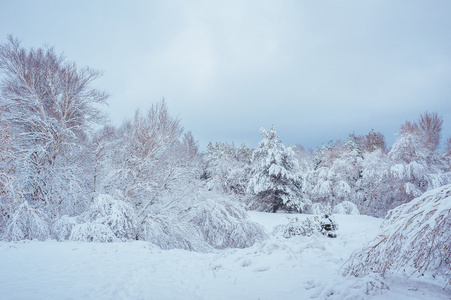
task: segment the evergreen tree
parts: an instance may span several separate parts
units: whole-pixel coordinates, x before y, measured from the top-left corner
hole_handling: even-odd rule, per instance
[[[280,140],[273,126],[270,130],[260,129],[261,134],[264,138],[260,143],[257,149],[253,152],[252,159],[252,163],[251,176],[248,188],[249,192],[255,195],[258,200],[262,205],[264,210],[275,212],[282,207],[289,208],[293,207],[300,210],[303,209],[303,204],[300,200],[300,179],[298,173],[298,163],[291,148],[286,148]]]

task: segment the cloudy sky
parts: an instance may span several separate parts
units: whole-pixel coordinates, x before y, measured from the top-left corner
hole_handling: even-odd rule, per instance
[[[383,1],[112,1],[44,1],[0,0],[0,41],[5,42],[8,33],[20,38],[24,47],[50,45],[79,65],[104,70],[104,76],[95,83],[96,87],[107,91],[111,96],[106,110],[114,124],[119,124],[126,118],[130,118],[137,108],[144,109],[164,97],[172,114],[179,117],[186,130],[191,130],[203,148],[210,141],[244,142],[253,148],[259,143],[259,127],[269,128],[273,123],[285,145],[300,144],[311,149],[331,140],[345,139],[349,133],[366,134],[372,129],[384,133],[389,144],[393,143],[400,125],[407,120],[415,120],[426,111],[439,113],[444,119],[444,138],[451,137],[451,0],[421,1],[411,0]]]

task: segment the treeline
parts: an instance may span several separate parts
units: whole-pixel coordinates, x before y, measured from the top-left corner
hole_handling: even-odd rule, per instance
[[[91,85],[102,73],[88,68],[81,69],[50,48],[24,49],[16,38],[9,37],[7,43],[0,45],[1,94],[0,139],[0,240],[47,239],[93,241],[148,240],[164,249],[179,248],[205,251],[212,248],[245,247],[265,237],[263,229],[248,220],[245,209],[276,211],[280,209],[312,213],[338,207],[345,212],[353,202],[362,213],[381,216],[389,209],[430,188],[450,182],[449,140],[444,154],[437,151],[442,121],[437,115],[427,113],[417,122],[404,124],[398,140],[388,152],[382,135],[372,132],[364,137],[351,136],[344,142],[331,143],[312,153],[283,146],[274,129],[261,131],[263,139],[256,150],[225,143],[210,144],[206,152],[201,154],[192,133],[184,131],[179,119],[170,116],[164,101],[153,104],[147,111],[137,111],[133,117],[119,126],[108,125],[100,107],[107,102],[108,95]]]
[[[244,146],[237,148],[232,144],[223,143],[209,144],[205,159],[205,178],[214,186],[220,186],[223,192],[240,195],[250,208],[276,212],[280,208],[308,213],[321,213],[326,211],[349,212],[357,208],[363,214],[384,217],[388,210],[407,202],[431,189],[451,183],[451,139],[447,140],[443,151],[438,151],[443,121],[436,113],[425,112],[416,122],[407,122],[401,126],[398,138],[391,148],[387,149],[384,136],[378,132],[372,131],[363,137],[352,134],[344,141],[330,142],[314,151],[306,151],[300,146],[287,149],[279,139],[273,126],[269,131],[261,130],[263,138],[256,150],[252,151]]]

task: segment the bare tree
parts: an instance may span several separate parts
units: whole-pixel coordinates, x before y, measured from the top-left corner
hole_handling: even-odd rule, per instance
[[[440,141],[443,121],[442,117],[438,116],[437,113],[432,113],[426,112],[420,116],[418,122],[412,122],[408,121],[401,126],[400,134],[414,134],[419,136],[422,142],[426,148],[430,151],[434,151],[438,148]]]
[[[147,208],[158,198],[160,191],[166,189],[173,174],[171,167],[171,154],[177,146],[182,143],[181,138],[183,129],[178,119],[171,117],[163,99],[160,103],[154,104],[144,114],[137,110],[132,120],[126,122],[118,128],[104,128],[98,135],[95,141],[96,193],[105,193],[110,194],[117,190],[121,191],[125,200],[132,203],[135,209],[140,212],[138,216],[143,216]],[[198,153],[196,148],[189,139],[185,141],[191,152]]]
[[[441,133],[443,121],[442,117],[438,116],[437,113],[432,113],[426,112],[420,116],[418,124],[419,129],[423,137],[424,141],[426,147],[432,151],[434,151],[438,148],[440,141],[441,137]]]
[[[13,133],[16,138],[16,146],[21,153],[22,159],[17,171],[21,177],[21,182],[26,198],[45,205],[60,206],[65,199],[61,197],[59,188],[64,187],[64,191],[68,191],[67,198],[75,198],[76,189],[80,189],[82,184],[73,179],[82,173],[75,170],[78,165],[75,156],[82,157],[80,153],[86,140],[86,136],[94,123],[102,122],[102,114],[96,104],[104,104],[108,95],[91,87],[91,83],[101,76],[100,72],[88,68],[78,69],[75,63],[68,63],[62,55],[56,54],[53,48],[24,49],[18,40],[9,35],[7,43],[0,45],[0,71],[3,75],[0,90],[0,104],[4,113],[4,119],[12,124]]]
[[[374,151],[378,149],[383,150],[381,151],[386,152],[386,144],[384,135],[382,133],[373,131],[372,129],[366,136],[360,136],[358,139],[363,151],[366,152],[370,152]]]

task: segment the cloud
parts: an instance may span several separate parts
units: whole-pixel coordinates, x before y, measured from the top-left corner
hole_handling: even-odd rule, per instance
[[[0,35],[14,33],[29,45],[54,44],[58,51],[64,50],[70,59],[105,71],[105,77],[97,82],[112,95],[108,110],[115,124],[132,115],[137,107],[144,109],[164,96],[172,113],[180,117],[184,125],[205,145],[210,141],[246,142],[255,147],[260,137],[258,131],[261,126],[269,128],[273,123],[286,144],[300,143],[307,147],[315,147],[331,139],[344,139],[352,131],[362,135],[373,128],[392,138],[404,120],[413,120],[426,110],[436,111],[445,118],[444,137],[451,136],[450,82],[451,78],[450,3],[446,1],[423,2],[411,1],[348,1],[331,2],[267,1],[176,1],[97,2],[79,1],[65,5],[46,1],[24,4],[17,2],[0,4]]]

